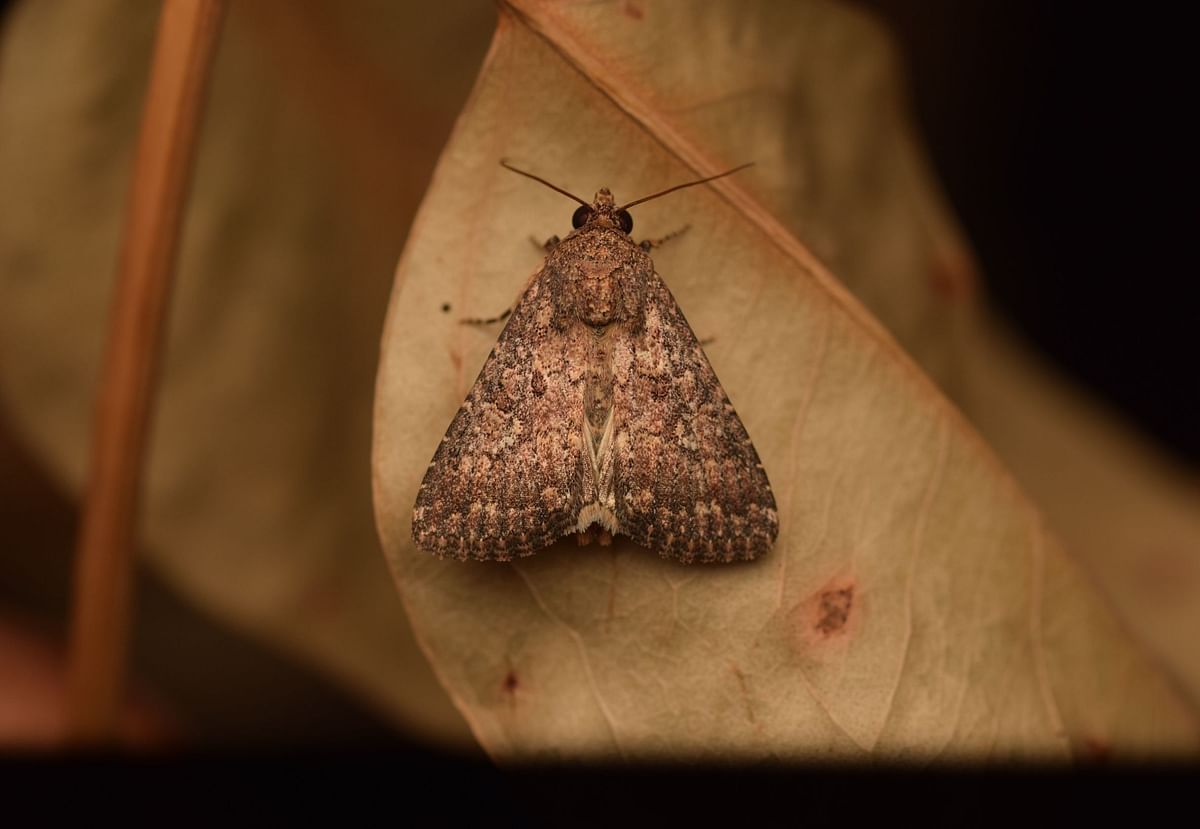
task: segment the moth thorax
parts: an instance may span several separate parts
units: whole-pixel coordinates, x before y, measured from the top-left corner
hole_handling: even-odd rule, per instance
[[[629,300],[628,289],[621,278],[619,270],[598,269],[582,273],[572,286],[575,312],[580,320],[593,327],[602,327],[629,318],[628,304]]]

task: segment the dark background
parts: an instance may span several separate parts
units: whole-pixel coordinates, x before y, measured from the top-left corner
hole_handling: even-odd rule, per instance
[[[993,304],[1052,362],[1120,410],[1140,429],[1194,468],[1200,462],[1200,412],[1196,406],[1198,306],[1192,294],[1198,221],[1196,190],[1200,131],[1196,126],[1197,60],[1186,6],[990,0],[862,0],[893,29],[907,64],[913,103],[937,173],[979,257]]]

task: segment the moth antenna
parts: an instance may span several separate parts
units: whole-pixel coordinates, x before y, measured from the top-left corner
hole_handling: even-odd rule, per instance
[[[628,203],[616,209],[621,210],[625,210],[631,207],[657,198],[675,191],[681,189],[701,184],[730,175],[747,168],[753,166],[755,162],[749,162],[715,175],[697,180],[677,185],[653,194]]]
[[[559,193],[569,197],[584,206],[591,208],[590,204],[579,197],[559,187],[540,177],[512,166],[503,159],[499,162],[502,167],[536,181]]]

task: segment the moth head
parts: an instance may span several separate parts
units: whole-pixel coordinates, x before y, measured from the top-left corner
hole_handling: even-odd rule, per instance
[[[601,188],[596,194],[592,205],[583,204],[575,210],[572,219],[572,226],[577,229],[589,224],[612,227],[620,230],[626,234],[631,233],[633,225],[632,216],[622,207],[617,207],[610,191],[606,188]]]

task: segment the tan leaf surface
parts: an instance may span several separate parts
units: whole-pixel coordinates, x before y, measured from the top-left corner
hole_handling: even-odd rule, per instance
[[[521,0],[506,8],[484,70],[439,165],[397,273],[378,376],[374,455],[376,519],[418,639],[483,746],[497,756],[697,754],[830,757],[1063,757],[1102,750],[1124,756],[1196,748],[1197,721],[1154,665],[1136,648],[990,452],[891,336],[796,239],[807,240],[939,380],[953,391],[963,365],[949,349],[957,317],[943,312],[933,291],[907,298],[914,283],[956,297],[970,292],[966,259],[949,235],[901,119],[886,44],[869,21],[827,3],[690,7],[632,2],[567,5]],[[759,165],[747,173],[636,209],[638,234],[653,237],[690,223],[692,232],[654,254],[656,263],[700,337],[716,337],[707,353],[764,459],[779,502],[782,534],[772,555],[749,566],[687,568],[622,542],[608,550],[562,544],[511,566],[440,561],[413,549],[409,536],[412,502],[425,465],[498,333],[458,326],[454,317],[491,315],[510,304],[540,260],[527,238],[565,232],[571,203],[497,167],[504,156],[585,195],[605,184],[622,200],[751,158]]]
[[[1200,703],[1200,649],[1196,645],[1200,624],[1200,486],[1193,475],[1136,438],[1114,417],[1042,366],[1001,327],[983,320],[962,330],[960,353],[967,362],[965,374],[976,381],[966,384],[957,399],[1068,542],[1070,551],[1086,564],[1133,632],[1156,654],[1195,704]]]

